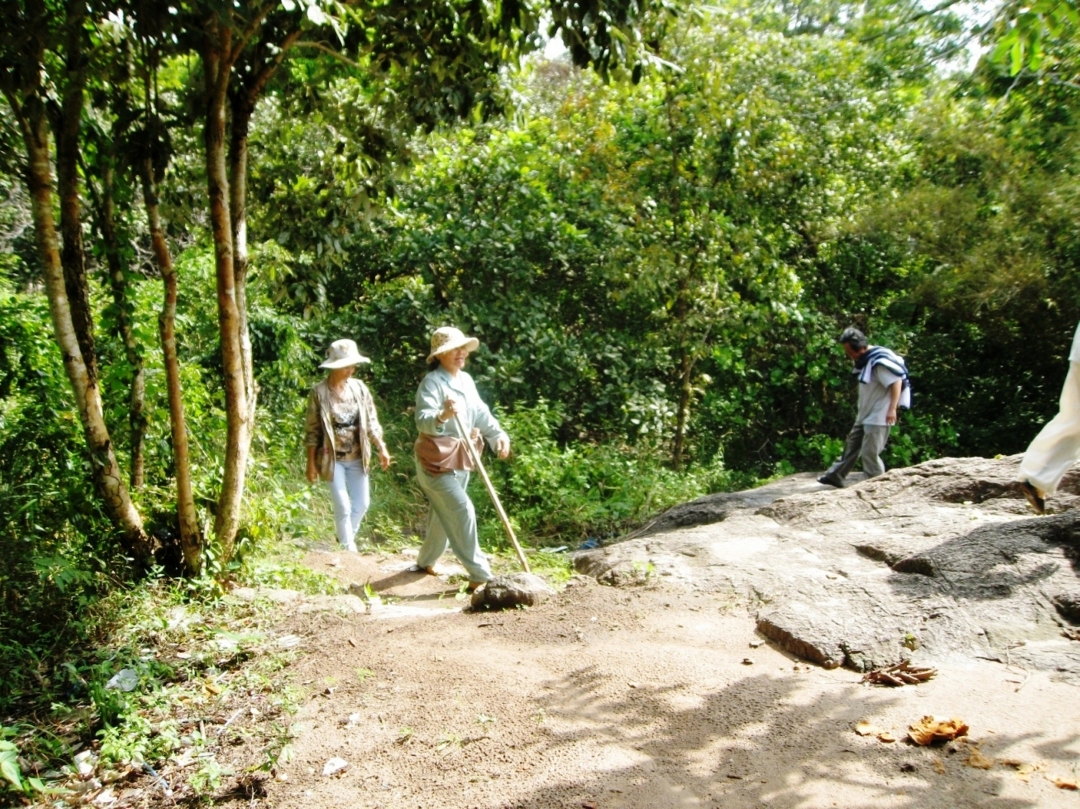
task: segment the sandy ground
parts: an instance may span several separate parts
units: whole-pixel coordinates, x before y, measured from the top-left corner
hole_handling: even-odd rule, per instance
[[[1080,793],[1054,785],[1074,783],[1080,769],[1080,689],[1022,667],[981,660],[939,666],[937,677],[922,685],[891,688],[863,684],[856,672],[817,668],[780,651],[756,634],[747,607],[732,595],[663,580],[625,588],[606,587],[581,577],[541,607],[502,613],[471,613],[452,579],[408,572],[409,556],[354,555],[315,550],[305,562],[350,584],[368,584],[383,600],[365,615],[342,611],[296,612],[283,629],[303,637],[302,650],[289,675],[308,695],[292,726],[294,757],[252,797],[218,802],[237,806],[394,808],[615,807],[1080,807]],[[968,740],[925,749],[906,741],[907,727],[925,715],[960,718],[970,726]],[[879,733],[860,737],[854,727],[863,720],[877,727]],[[335,757],[347,763],[337,774],[323,775],[326,764]],[[447,556],[439,570],[450,575],[456,568]]]

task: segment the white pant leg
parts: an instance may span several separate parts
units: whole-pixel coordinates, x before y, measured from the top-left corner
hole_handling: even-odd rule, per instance
[[[335,461],[334,479],[328,483],[333,507],[335,526],[335,532],[340,545],[347,550],[356,551],[355,535],[369,506],[370,498],[368,475],[364,472],[361,459],[349,461]]]
[[[1047,496],[1052,495],[1065,474],[1080,455],[1080,363],[1072,361],[1061,393],[1058,413],[1039,433],[1026,450],[1018,474],[1018,480],[1026,480]]]

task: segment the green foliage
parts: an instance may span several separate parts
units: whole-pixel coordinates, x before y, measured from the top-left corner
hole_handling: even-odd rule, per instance
[[[35,793],[45,792],[46,788],[42,780],[33,776],[26,776],[22,771],[19,761],[20,751],[18,745],[9,739],[17,735],[17,731],[13,728],[5,727],[0,724],[0,795],[9,792],[23,793],[31,796]]]
[[[518,406],[513,413],[499,411],[500,421],[511,436],[513,451],[512,463],[488,463],[489,472],[507,510],[519,524],[526,539],[539,545],[576,544],[589,537],[612,538],[660,511],[731,483],[719,463],[679,475],[665,468],[656,447],[642,441],[635,447],[605,443],[571,442],[562,447],[555,441],[562,418],[559,407],[542,399],[533,407]],[[478,519],[486,527],[485,538],[499,548],[506,544],[497,532],[503,529],[484,496],[477,493]]]

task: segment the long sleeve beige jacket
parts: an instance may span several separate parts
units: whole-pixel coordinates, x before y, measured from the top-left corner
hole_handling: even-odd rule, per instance
[[[327,381],[323,381],[314,386],[309,396],[305,427],[305,447],[316,447],[316,460],[320,478],[325,481],[333,480],[336,452],[330,413],[330,393]],[[346,383],[359,404],[361,457],[364,471],[370,472],[370,464],[372,440],[381,445],[383,438],[383,431],[379,421],[373,399],[366,385],[358,379],[350,378]]]

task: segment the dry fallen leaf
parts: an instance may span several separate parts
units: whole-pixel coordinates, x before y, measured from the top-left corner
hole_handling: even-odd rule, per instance
[[[931,763],[932,768],[939,774],[945,774],[946,770],[945,766],[943,762],[940,758],[934,758]]]
[[[885,732],[881,732],[876,735],[876,738],[880,741],[884,743],[891,743],[896,741],[896,738],[891,733]]]
[[[977,748],[973,748],[965,763],[969,767],[988,770],[994,766],[994,760],[985,756]]]
[[[1056,787],[1060,789],[1072,790],[1075,791],[1079,789],[1077,780],[1073,778],[1056,778],[1053,782]]]
[[[1009,767],[1016,770],[1016,774],[1019,779],[1026,783],[1030,782],[1030,776],[1035,772],[1039,770],[1041,765],[1036,764],[1026,763],[1016,759],[1003,759],[999,763],[1005,767]]]
[[[883,732],[880,728],[866,721],[861,721],[854,726],[855,733],[861,736],[876,736]]]
[[[946,720],[939,720],[932,716],[924,716],[917,722],[909,727],[909,735],[915,743],[925,746],[936,742],[952,740],[967,734],[968,730],[968,725],[956,717]]]

